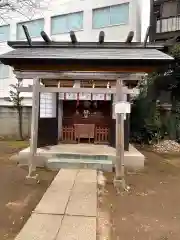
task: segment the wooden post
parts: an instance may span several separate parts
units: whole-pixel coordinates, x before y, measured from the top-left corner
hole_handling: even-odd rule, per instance
[[[31,129],[31,133],[30,146],[30,150],[29,167],[29,172],[27,177],[30,178],[34,177],[32,175],[32,174],[36,169],[36,164],[35,160],[37,152],[37,143],[38,127],[39,109],[39,90],[40,82],[39,78],[34,78],[33,81],[33,86],[32,103],[32,112]]]
[[[121,185],[123,189],[125,189],[124,170],[124,114],[120,113],[116,114],[116,156],[115,171],[116,175],[114,181],[115,187],[118,187],[119,189],[120,185]],[[123,81],[118,79],[117,81],[116,88],[116,102],[123,101]]]

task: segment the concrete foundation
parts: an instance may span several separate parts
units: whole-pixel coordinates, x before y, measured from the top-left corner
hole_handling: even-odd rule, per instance
[[[37,152],[36,161],[38,167],[45,167],[52,170],[55,170],[63,168],[86,168],[107,171],[111,171],[115,161],[116,151],[115,149],[109,146],[105,145],[83,144],[58,144],[60,145],[45,147],[47,148],[39,148]],[[129,151],[125,151],[125,165],[127,169],[134,170],[138,170],[144,168],[144,162],[145,158],[134,146],[130,145]],[[12,157],[12,159],[23,165],[27,165],[30,151],[30,148],[23,149],[18,155]]]

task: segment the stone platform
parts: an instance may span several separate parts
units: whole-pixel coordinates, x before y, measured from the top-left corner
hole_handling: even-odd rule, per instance
[[[53,170],[64,168],[86,168],[100,170],[108,171],[112,171],[112,167],[115,161],[116,152],[115,148],[105,145],[83,144],[58,144],[60,145],[46,147],[44,148],[38,148],[37,153],[36,161],[38,166],[46,167],[47,168]],[[125,151],[125,166],[130,169],[136,170],[140,169],[144,167],[144,157],[134,146],[130,145],[129,151]],[[12,157],[21,164],[27,164],[29,156],[30,148],[23,149],[18,155]]]
[[[97,206],[97,172],[94,170],[81,170],[61,169],[48,189],[23,228],[15,239],[16,240],[86,240],[96,240],[96,228]]]

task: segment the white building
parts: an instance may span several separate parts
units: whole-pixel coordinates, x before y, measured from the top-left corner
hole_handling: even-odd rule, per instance
[[[11,48],[7,46],[7,40],[13,41],[18,40],[25,40],[25,36],[21,25],[24,24],[28,27],[32,40],[41,40],[40,33],[43,30],[50,36],[52,40],[65,41],[69,41],[70,39],[69,34],[70,30],[75,30],[78,41],[97,41],[99,33],[102,29],[105,33],[105,41],[124,41],[130,31],[134,31],[135,35],[133,41],[141,41],[141,11],[140,0],[84,0],[63,0],[59,1],[55,0],[51,0],[48,7],[44,11],[39,11],[29,20],[21,15],[15,15],[10,18],[6,24],[0,23],[0,54],[4,53],[11,50]],[[3,99],[9,95],[9,85],[16,82],[12,70],[7,66],[0,64],[0,106],[5,105],[3,106],[11,104]],[[31,105],[31,95],[25,94],[24,105]],[[27,80],[26,84],[31,84],[31,80]]]

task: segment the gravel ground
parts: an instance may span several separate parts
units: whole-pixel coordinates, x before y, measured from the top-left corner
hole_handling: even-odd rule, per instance
[[[178,187],[180,184],[180,165],[171,164],[159,155],[149,151],[142,151],[147,158],[145,169],[141,172],[134,174],[129,174],[126,176],[126,180],[131,189],[129,193],[125,193],[121,195],[117,195],[115,190],[112,184],[113,174],[111,173],[100,174],[98,201],[98,240],[156,240],[175,240],[179,239],[180,233],[180,204],[179,206],[180,192]]]
[[[154,145],[153,148],[155,152],[162,153],[167,153],[171,152],[172,153],[176,152],[180,152],[180,144],[174,141],[170,140],[166,140],[164,141],[163,141],[159,143]]]
[[[25,142],[0,141],[0,204],[0,240],[13,240],[25,223],[29,217],[32,211],[40,200],[56,174],[55,172],[52,172],[41,170],[38,171],[41,180],[40,184],[30,185],[24,180],[27,174],[27,170],[19,167],[9,160],[9,157],[21,149],[27,146],[27,143]]]

